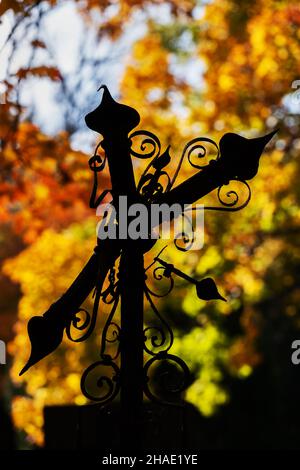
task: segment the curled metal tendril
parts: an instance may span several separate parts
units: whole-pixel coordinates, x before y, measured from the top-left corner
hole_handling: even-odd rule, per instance
[[[161,326],[154,325],[144,328],[144,349],[151,357],[144,366],[144,392],[148,399],[158,403],[162,403],[172,405],[177,405],[180,397],[180,393],[186,389],[189,383],[189,370],[184,361],[176,356],[169,353],[174,341],[174,335],[172,330],[169,325],[159,312],[153,301],[152,296],[159,297],[165,296],[172,290],[174,283],[169,265],[156,267],[153,271],[153,278],[160,281],[164,278],[169,278],[172,283],[167,293],[160,295],[152,292],[145,283],[145,295],[153,312],[160,322]],[[158,371],[152,384],[149,374],[150,370],[154,364],[163,364],[168,365],[169,369]],[[153,384],[159,384],[160,390],[153,391]],[[157,259],[146,269],[146,271],[153,266]],[[173,362],[173,368],[169,365]]]
[[[141,193],[148,201],[153,202],[164,192],[170,187],[170,178],[167,172],[162,170],[162,169],[167,163],[170,158],[168,154],[169,146],[164,154],[161,154],[161,144],[156,135],[148,131],[143,130],[135,132],[130,135],[130,139],[139,136],[145,137],[140,145],[141,152],[137,152],[131,148],[130,152],[134,157],[145,159],[151,158],[151,160],[146,167],[141,176],[137,186],[137,191]],[[150,145],[150,150],[146,150]],[[165,178],[165,183],[162,179]]]
[[[109,304],[113,303],[119,294],[118,288],[119,284],[118,280],[116,280],[116,273],[115,266],[112,266],[109,272],[108,278],[109,282],[108,286],[105,290],[101,292],[101,296],[103,301],[105,304]]]
[[[204,206],[204,210],[227,211],[233,212],[241,210],[247,206],[251,198],[251,190],[249,185],[246,181],[242,180],[232,180],[244,185],[247,190],[247,197],[243,203],[239,204],[240,197],[237,190],[227,190],[225,196],[228,199],[226,200],[222,194],[222,190],[228,185],[224,185],[218,188],[217,196],[219,201],[222,205],[222,207]],[[198,208],[191,209],[194,210]]]
[[[94,302],[92,315],[86,310],[82,308],[78,309],[73,315],[70,322],[66,325],[66,332],[67,336],[71,341],[76,342],[82,342],[86,340],[92,333],[95,327],[96,323],[100,300],[101,294],[97,288],[95,288],[95,298]],[[73,337],[71,327],[78,331],[83,332],[83,334],[77,338]],[[79,312],[84,312],[85,317],[81,324],[80,317],[76,317]]]
[[[111,322],[108,327],[106,339],[107,344],[108,343],[114,343],[120,339],[120,332],[121,330],[119,325],[114,322]],[[113,329],[112,332],[109,332],[109,330],[112,326]],[[109,333],[111,334],[111,339],[109,339]]]
[[[231,180],[243,184],[247,189],[247,196],[243,203],[238,205],[240,198],[238,194],[237,190],[228,190],[224,196],[228,198],[227,202],[221,194],[221,192],[228,185],[224,185],[218,188],[217,196],[219,201],[223,206],[199,206],[188,208],[185,210],[187,211],[211,210],[218,211],[226,211],[231,212],[238,211],[246,207],[251,199],[251,189],[249,185],[246,181],[242,180]]]
[[[228,199],[226,200],[222,198],[222,194],[221,192],[223,187],[225,186],[221,186],[218,190],[218,199],[222,205],[232,210],[239,210],[245,207],[249,202],[251,198],[251,191],[250,187],[246,181],[240,181],[240,183],[244,184],[248,190],[248,194],[246,200],[241,205],[237,206],[237,205],[239,201],[239,196],[236,190],[230,190],[226,192],[226,196]]]
[[[103,171],[104,168],[106,163],[106,153],[103,158],[97,153],[99,148],[100,147],[102,142],[99,142],[95,149],[94,154],[89,160],[89,166],[92,171],[97,173]]]
[[[106,155],[103,159],[103,161],[99,155],[92,155],[94,156],[89,159],[89,165],[91,170],[96,173],[103,171],[106,161]]]
[[[192,167],[196,168],[197,169],[202,169],[210,163],[208,162],[201,162],[197,164],[192,161],[192,156],[195,151],[198,150],[197,158],[202,161],[207,155],[207,150],[203,144],[199,144],[192,145],[190,149],[188,151],[188,160]],[[219,150],[217,146],[214,141],[210,141],[208,138],[206,141],[212,143],[217,149],[217,154],[216,159],[218,158],[219,154]]]
[[[186,144],[184,148],[176,170],[170,184],[168,189],[170,189],[174,184],[176,180],[182,166],[184,159],[187,155],[188,160],[192,167],[197,169],[201,169],[205,168],[209,164],[212,159],[217,160],[219,157],[220,153],[218,145],[211,139],[204,137],[200,137],[193,139]],[[214,158],[210,158],[207,162],[203,161],[207,155],[207,150],[204,143],[213,145],[212,146],[216,149],[217,153]],[[198,153],[197,158],[202,162],[199,164],[197,164],[192,161],[192,156],[197,149]]]
[[[140,130],[132,133],[129,137],[131,140],[138,136],[144,136],[144,137],[140,145],[141,152],[134,151],[131,147],[130,152],[132,156],[142,159],[146,159],[156,157],[160,154],[161,149],[161,145],[159,140],[155,134],[145,130]],[[151,146],[153,149],[147,150],[147,146]]]
[[[88,311],[83,308],[79,308],[73,315],[71,321],[67,324],[66,329],[67,338],[73,342],[81,342],[88,338],[92,332],[94,328],[96,320],[96,314],[93,310],[92,318]],[[73,336],[73,332],[84,332],[78,337]],[[84,313],[84,317],[77,316],[81,313]],[[72,331],[74,329],[75,331]]]
[[[152,310],[161,323],[161,326],[150,326],[144,329],[144,348],[147,353],[155,357],[158,354],[167,353],[173,345],[174,339],[173,331],[172,330],[166,321],[161,315],[155,305],[151,297],[151,293],[145,285],[145,295],[149,303]],[[149,340],[153,349],[151,349],[146,345]]]
[[[149,294],[153,296],[158,298],[162,298],[168,295],[172,290],[174,286],[174,281],[173,277],[166,272],[166,268],[162,267],[163,266],[159,266],[154,269],[152,274],[154,279],[158,281],[160,281],[164,279],[168,279],[169,285],[166,291],[162,293],[155,292],[147,286],[146,287],[147,290]]]
[[[176,238],[174,242],[175,245],[178,250],[183,252],[188,251],[190,250],[192,246],[195,239],[194,233],[190,236],[189,234],[185,233],[184,233],[181,238]],[[180,246],[180,242],[184,243],[183,244],[183,246]]]
[[[81,389],[83,394],[90,400],[99,402],[105,404],[113,400],[118,393],[120,388],[120,372],[119,368],[114,361],[118,356],[120,351],[120,345],[118,345],[117,351],[113,356],[106,353],[106,349],[107,343],[113,344],[120,340],[120,328],[116,323],[112,321],[118,305],[119,297],[118,282],[115,282],[115,269],[112,267],[109,274],[109,287],[105,291],[101,293],[96,289],[92,319],[86,310],[80,309],[86,316],[80,324],[78,318],[72,321],[73,325],[76,329],[81,331],[88,327],[88,331],[81,337],[72,341],[82,341],[88,337],[94,328],[101,297],[106,304],[112,304],[111,310],[108,317],[103,330],[101,342],[100,360],[90,365],[84,372],[81,379]],[[106,368],[110,370],[110,374],[104,374],[102,370]],[[68,337],[72,339],[70,330],[67,330]],[[108,300],[108,295],[112,296],[112,300]]]
[[[119,293],[115,299],[109,315],[106,321],[105,325],[103,329],[101,341],[101,350],[100,354],[102,358],[108,358],[111,360],[115,360],[119,356],[120,350],[120,328],[113,320],[118,304],[119,300]],[[107,343],[112,344],[118,342],[118,346],[116,352],[113,356],[107,354],[106,349]],[[111,334],[111,338],[109,338],[109,333]],[[111,332],[108,330],[112,330]]]
[[[163,347],[166,342],[166,335],[163,329],[163,328],[156,326],[150,326],[144,329],[145,347],[146,352],[147,352],[152,356],[156,354],[152,350],[148,348],[147,343],[150,340],[152,348],[157,349],[159,349]]]
[[[151,390],[151,381],[149,375],[150,370],[153,365],[165,362],[166,365],[169,365],[169,370],[160,371],[155,378],[155,383],[159,382],[162,393],[170,397],[171,395],[178,397],[186,389],[189,384],[190,373],[188,368],[184,361],[175,355],[162,353],[156,355],[148,360],[144,367],[144,394],[151,400],[158,403],[164,403],[170,405],[178,405],[178,402],[175,402],[162,399]],[[170,363],[175,364],[176,372],[174,368],[170,369]]]
[[[177,249],[184,252],[190,250],[192,246],[195,241],[195,233],[192,221],[189,216],[185,213],[182,213],[182,217],[187,221],[190,226],[190,230],[183,232],[178,237],[179,233],[174,240],[174,243]],[[182,245],[180,243],[181,241]]]
[[[84,372],[81,379],[81,389],[84,396],[93,401],[101,402],[101,404],[106,404],[114,399],[120,390],[120,369],[115,363],[108,359],[106,360],[98,361],[90,365]],[[110,369],[111,375],[106,375],[101,372],[105,368]],[[98,368],[100,373],[96,373]]]
[[[160,195],[166,191],[170,184],[170,177],[166,171],[162,171],[154,173],[147,173],[148,169],[146,169],[139,181],[137,188],[138,192],[140,192],[148,201],[154,202]],[[160,182],[160,181],[163,178],[167,179],[164,183]],[[152,165],[152,161],[151,163],[150,167]]]
[[[109,304],[113,303],[118,295],[118,282],[114,284],[110,284],[101,294],[102,299],[105,304]]]

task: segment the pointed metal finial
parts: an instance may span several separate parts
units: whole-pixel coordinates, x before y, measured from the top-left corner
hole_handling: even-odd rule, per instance
[[[140,121],[140,115],[134,108],[118,103],[112,97],[106,85],[101,85],[98,91],[103,89],[102,99],[100,105],[93,111],[86,115],[85,120],[88,127],[93,130],[101,134],[105,137],[106,135],[120,133],[127,135],[130,131],[138,125]]]

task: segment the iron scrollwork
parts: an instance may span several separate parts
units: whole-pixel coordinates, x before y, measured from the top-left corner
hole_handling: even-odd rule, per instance
[[[89,366],[84,372],[81,379],[81,390],[85,397],[93,401],[99,402],[103,405],[110,402],[118,395],[120,388],[120,369],[111,359],[104,359],[103,360],[97,361]],[[103,368],[107,368],[112,372],[111,376],[103,373]],[[98,393],[89,391],[92,389],[90,382],[92,382]],[[100,370],[96,373],[98,368]]]
[[[140,147],[140,151],[131,149],[131,155],[137,158],[144,159],[152,159],[145,169],[140,178],[137,189],[146,200],[150,202],[159,202],[159,196],[164,193],[169,191],[173,188],[182,167],[184,160],[187,159],[191,167],[198,170],[202,170],[208,166],[214,164],[220,160],[221,154],[219,146],[214,140],[204,137],[198,137],[191,140],[185,145],[173,176],[171,177],[168,172],[164,169],[171,160],[170,153],[170,146],[167,147],[165,151],[161,154],[161,143],[156,135],[146,130],[134,131],[130,136],[131,141],[138,137],[143,137]],[[191,208],[190,210],[237,211],[246,207],[251,199],[251,191],[250,187],[246,181],[235,176],[232,176],[227,183],[220,186],[217,190],[217,196],[220,206],[203,205],[203,209],[197,208]],[[240,198],[238,189],[231,189],[227,186],[231,184],[231,181],[240,183],[246,188],[247,194],[243,202],[239,204]],[[160,181],[163,176],[166,180],[164,186]],[[192,241],[189,240],[184,242],[188,244]],[[147,150],[148,145],[152,148]]]
[[[78,315],[79,311],[75,314],[69,326],[66,330],[68,338],[75,342],[83,341],[91,335],[95,326],[100,303],[100,299],[104,304],[112,306],[109,313],[102,332],[101,338],[100,359],[89,366],[84,372],[81,379],[81,389],[84,396],[90,400],[105,404],[113,400],[119,392],[120,388],[120,369],[116,362],[120,353],[120,326],[113,320],[119,303],[119,282],[116,275],[116,271],[113,265],[109,272],[108,276],[109,286],[100,293],[96,288],[94,294],[94,303],[92,317],[86,309],[81,308],[79,312],[84,312],[85,318],[81,319]],[[86,332],[78,338],[73,337],[71,331],[71,324],[75,330],[81,331],[86,330]],[[115,353],[107,352],[107,345],[117,345]]]
[[[195,286],[197,295],[199,299],[207,301],[213,299],[227,301],[221,296],[213,279],[207,278],[201,280],[197,280],[178,269],[172,264],[165,262],[160,256],[166,247],[164,247],[154,259],[154,262],[146,269],[146,273],[151,267],[153,279],[160,281],[166,279],[169,283],[169,288],[163,293],[158,293],[149,288],[147,284],[148,275],[146,276],[145,283],[145,295],[151,309],[160,325],[156,325],[148,326],[144,331],[144,350],[150,357],[144,366],[144,390],[145,394],[149,399],[167,404],[177,404],[181,397],[180,396],[190,382],[190,373],[188,368],[184,361],[178,357],[170,353],[174,340],[174,335],[172,329],[168,323],[159,312],[152,297],[160,298],[169,294],[172,290],[174,286],[174,275]],[[160,394],[163,396],[159,398],[159,393],[152,391],[153,380],[151,380],[151,370],[153,370],[154,366],[158,366],[158,374],[156,370],[155,383],[160,382]],[[173,380],[166,380],[172,376]],[[159,266],[155,266],[158,262]],[[148,346],[149,341],[151,347]]]
[[[205,206],[203,210],[236,211],[245,207],[251,199],[251,192],[247,181],[253,178],[258,170],[259,160],[264,148],[277,131],[258,138],[248,139],[233,133],[224,134],[218,145],[212,140],[204,137],[193,139],[185,145],[173,176],[166,170],[171,160],[170,145],[163,151],[159,140],[152,132],[141,130],[132,132],[140,122],[140,115],[134,108],[118,103],[113,98],[104,84],[101,104],[85,117],[87,126],[101,135],[102,139],[88,163],[95,179],[90,199],[90,207],[96,208],[109,191],[113,197],[120,194],[129,194],[149,205],[170,200],[183,204],[185,200],[195,202],[215,189],[220,206]],[[87,398],[104,404],[116,397],[121,387],[120,372],[118,363],[122,333],[115,319],[120,297],[119,280],[116,268],[116,261],[127,250],[125,245],[108,240],[100,243],[84,268],[66,292],[41,316],[33,316],[28,323],[28,332],[31,343],[30,357],[20,373],[24,373],[32,366],[51,353],[61,344],[65,329],[68,338],[77,343],[87,339],[94,331],[101,302],[111,308],[102,332],[100,359],[89,366],[82,375],[81,388]],[[160,369],[161,382],[165,401],[169,401],[170,394],[180,394],[189,383],[189,372],[185,363],[170,352],[174,339],[172,328],[158,311],[153,298],[159,298],[170,293],[174,285],[174,275],[195,286],[198,297],[203,300],[219,299],[225,300],[220,294],[214,281],[210,278],[199,280],[194,279],[160,258],[161,251],[152,264],[145,271],[156,264],[152,275],[158,281],[166,280],[170,283],[164,294],[158,294],[144,282],[144,294],[158,323],[144,328],[144,351],[150,357],[144,365],[144,392],[149,399],[159,401],[159,394],[152,390],[150,377],[155,365],[173,364],[176,380],[170,379],[171,369]],[[97,198],[98,176],[108,162],[112,189],[105,189]],[[150,160],[136,185],[133,173],[131,157]],[[185,160],[197,173],[174,188],[175,183]],[[248,191],[245,200],[241,202],[237,188],[229,189],[228,184],[241,184]],[[92,313],[81,306],[94,288],[94,301]],[[135,138],[142,139],[138,150],[133,147]],[[190,240],[183,233],[183,241],[187,246]],[[101,289],[108,274],[108,287]],[[105,154],[99,155],[98,151],[101,146]],[[143,312],[143,302],[139,307]]]
[[[181,393],[185,390],[189,382],[189,370],[184,361],[169,352],[174,342],[174,335],[172,329],[168,323],[159,312],[154,302],[153,297],[161,298],[167,296],[172,290],[174,286],[174,280],[171,272],[166,266],[158,266],[153,269],[153,279],[160,281],[167,278],[169,284],[168,289],[162,293],[155,292],[149,288],[145,281],[145,296],[153,313],[160,324],[148,326],[144,329],[144,350],[150,357],[144,365],[144,392],[147,398],[157,403],[174,404],[173,400],[169,397],[175,396],[179,398]],[[156,370],[155,383],[160,385],[160,391],[155,393],[152,386],[151,373],[152,369]],[[164,364],[165,369],[162,372],[158,369],[160,364]],[[170,363],[176,364],[176,371],[170,367]],[[171,375],[174,380],[169,380]],[[174,402],[178,404],[178,400]]]
[[[69,340],[73,342],[81,342],[88,338],[94,328],[95,323],[95,319],[91,320],[91,316],[89,312],[84,308],[80,308],[77,312],[74,313],[71,319],[66,328],[66,334]],[[73,334],[72,329],[78,332],[83,332],[80,336],[76,338]],[[78,314],[83,314],[84,316],[82,319]],[[85,330],[88,328],[86,332]]]
[[[185,362],[177,356],[167,353],[158,353],[148,360],[144,366],[144,393],[148,399],[157,403],[162,403],[168,405],[173,405],[178,406],[180,403],[181,395],[187,388],[190,382],[190,372]],[[155,377],[155,382],[160,385],[153,388],[158,388],[159,393],[152,392],[151,383],[151,369],[156,366]],[[157,372],[157,368],[162,365],[165,365],[165,369]]]

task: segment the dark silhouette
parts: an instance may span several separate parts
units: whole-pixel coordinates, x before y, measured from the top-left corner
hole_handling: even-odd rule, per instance
[[[100,360],[89,366],[83,374],[81,383],[82,391],[89,399],[97,401],[103,405],[108,403],[120,393],[121,425],[121,443],[125,448],[142,447],[143,418],[143,394],[158,404],[162,394],[151,390],[151,370],[157,365],[168,364],[180,375],[174,382],[165,374],[164,386],[168,389],[168,402],[174,405],[171,395],[179,396],[190,382],[189,372],[184,362],[170,353],[174,338],[172,330],[157,310],[154,300],[157,296],[146,284],[143,254],[154,246],[155,241],[120,239],[99,240],[92,257],[65,294],[53,304],[43,316],[33,317],[28,324],[28,332],[32,347],[30,358],[21,373],[55,350],[61,342],[64,330],[71,340],[73,328],[82,335],[75,341],[82,341],[90,335],[95,325],[100,301],[111,305],[111,311],[102,334]],[[136,131],[127,136],[138,125],[140,118],[138,112],[132,108],[114,101],[107,88],[103,85],[103,95],[100,105],[85,117],[88,127],[101,134],[103,138],[89,162],[90,167],[94,174],[94,184],[90,203],[91,207],[96,207],[107,194],[111,193],[116,213],[117,226],[119,221],[119,196],[127,196],[128,204],[141,203],[149,207],[153,204],[191,204],[218,187],[219,207],[205,208],[232,211],[243,209],[250,200],[251,192],[247,180],[252,179],[258,171],[259,159],[265,147],[276,131],[260,138],[248,139],[232,133],[223,136],[219,145],[207,138],[194,139],[185,146],[181,159],[173,177],[169,176],[165,169],[171,159],[168,148],[162,152],[159,139],[148,131]],[[162,269],[161,278],[169,279],[173,288],[173,273],[196,285],[198,297],[205,300],[216,299],[225,300],[219,293],[213,279],[193,280],[157,256],[154,260],[155,270]],[[240,181],[248,191],[246,202],[239,204],[239,194],[231,192],[234,200],[224,201],[221,195],[221,187],[231,180]],[[111,180],[111,187],[97,197],[98,175],[108,162]],[[144,329],[143,310],[144,295],[162,326],[149,326]],[[174,187],[175,182],[185,156],[197,172],[187,180]],[[152,159],[136,185],[131,157],[148,158]],[[91,314],[80,307],[93,288],[95,288],[94,308]],[[206,152],[205,145],[212,145],[216,151],[216,158],[203,163]],[[116,325],[112,319],[121,298],[121,325]],[[134,151],[131,145],[134,138],[144,136],[139,152]],[[107,352],[107,343],[118,343],[117,350],[114,356]],[[191,161],[191,153],[199,149],[198,164]],[[97,153],[100,145],[106,156],[102,158]],[[103,291],[103,283],[108,276],[109,287]],[[108,332],[111,327],[114,331],[113,340],[109,339]],[[151,356],[144,365],[144,350]],[[163,186],[161,176],[167,177],[167,184]],[[93,388],[89,387],[91,381],[97,384]],[[78,316],[79,312],[85,317],[82,321]],[[120,255],[120,262],[118,267],[116,261]],[[147,152],[147,144],[152,149]]]
[[[0,372],[0,397],[1,395],[0,404],[0,450],[16,450],[16,444],[15,433],[11,417],[9,408],[7,403],[6,403],[4,390],[6,387],[7,378],[6,374]]]

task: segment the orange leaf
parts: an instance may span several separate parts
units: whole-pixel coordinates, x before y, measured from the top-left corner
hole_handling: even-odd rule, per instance
[[[26,68],[20,68],[16,74],[20,79],[23,79],[30,75],[41,77],[47,77],[53,80],[60,80],[61,78],[60,72],[57,68],[48,66],[36,66],[38,67]]]
[[[45,50],[46,46],[45,43],[43,41],[36,39],[31,42],[31,43],[34,48],[44,48]]]
[[[4,14],[7,11],[11,9],[12,10],[16,13],[22,11],[22,5],[21,5],[15,0],[2,0],[0,3],[0,16]]]

